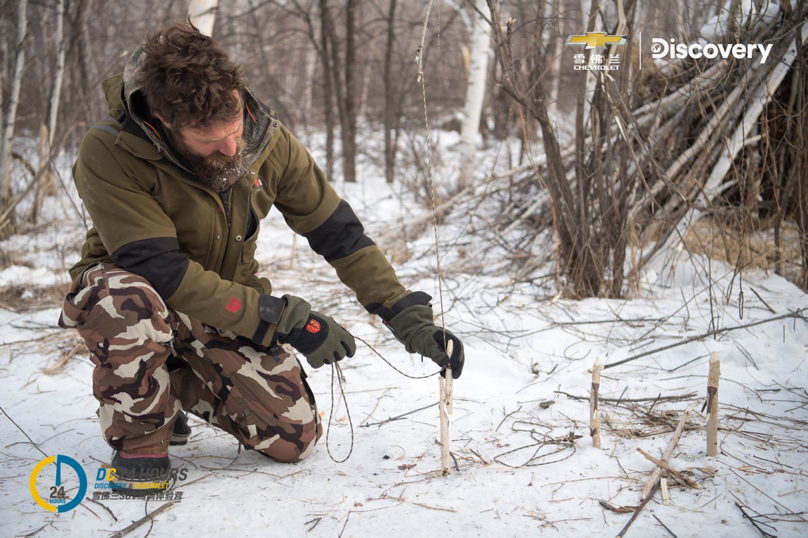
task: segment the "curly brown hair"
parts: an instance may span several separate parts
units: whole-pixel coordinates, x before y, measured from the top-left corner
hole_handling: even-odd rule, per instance
[[[211,38],[202,34],[188,21],[174,25],[153,35],[149,35],[142,48],[145,53],[143,64],[143,92],[152,113],[158,115],[176,131],[188,126],[204,128],[232,121],[240,114],[240,100],[247,83],[239,68]]]

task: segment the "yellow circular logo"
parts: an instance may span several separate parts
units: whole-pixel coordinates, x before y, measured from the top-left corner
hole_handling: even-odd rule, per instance
[[[85,496],[87,488],[87,478],[85,472],[75,459],[63,455],[57,455],[44,458],[36,465],[31,474],[29,482],[29,486],[33,499],[45,510],[61,513],[69,511],[77,507]],[[47,500],[40,495],[37,489],[37,478],[44,468],[51,464],[56,464],[56,473],[55,484],[51,487]],[[65,494],[62,478],[62,469],[65,465],[73,470],[79,479],[79,490],[72,499],[68,499]]]

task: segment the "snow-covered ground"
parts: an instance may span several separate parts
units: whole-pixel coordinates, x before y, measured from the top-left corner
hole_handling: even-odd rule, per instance
[[[684,489],[670,480],[670,505],[663,505],[659,492],[640,514],[627,536],[667,536],[663,524],[677,536],[760,536],[736,505],[742,506],[766,532],[780,536],[808,535],[808,392],[808,333],[804,320],[784,318],[691,341],[603,371],[601,384],[602,449],[593,448],[589,433],[589,390],[593,362],[599,357],[605,365],[715,331],[768,320],[808,307],[807,295],[780,277],[759,273],[734,274],[732,268],[681,253],[660,259],[641,275],[639,298],[631,300],[554,300],[550,288],[513,283],[510,275],[459,271],[458,244],[469,242],[463,223],[449,219],[439,232],[447,269],[442,296],[446,323],[466,344],[466,369],[454,386],[455,404],[451,424],[451,450],[457,464],[449,478],[439,476],[438,378],[412,379],[400,375],[362,343],[356,356],[343,362],[347,403],[335,408],[328,443],[324,436],[310,457],[299,465],[277,464],[250,451],[238,453],[235,440],[192,417],[193,435],[188,445],[170,449],[173,464],[188,467],[187,479],[177,483],[182,502],[133,531],[130,536],[270,535],[275,536],[616,536],[632,515],[607,510],[599,500],[618,508],[639,505],[640,490],[654,467],[636,449],[660,456],[685,408],[695,409],[669,463],[699,483],[701,489]],[[74,334],[56,329],[57,306],[21,312],[0,309],[0,476],[1,536],[108,536],[157,508],[166,501],[93,500],[96,471],[112,454],[101,438],[91,388],[91,365]],[[432,363],[407,354],[378,321],[371,319],[301,238],[295,239],[276,212],[263,222],[258,251],[263,273],[271,278],[277,292],[305,296],[316,308],[334,316],[406,374],[419,377],[434,372]],[[428,226],[415,234],[407,224],[426,215],[405,193],[387,186],[377,174],[366,173],[358,185],[336,184],[396,266],[404,285],[433,294],[439,311],[433,232]],[[0,246],[27,264],[0,270],[0,286],[16,285],[33,297],[43,285],[65,284],[64,267],[76,260],[84,229],[78,218],[66,218],[47,229],[40,239],[13,238]],[[34,502],[29,486],[31,472],[44,455],[65,455],[78,461],[90,479],[86,498],[78,508],[61,514],[47,512]],[[707,458],[703,406],[710,352],[721,357],[719,457]],[[332,413],[332,371],[327,368],[308,371],[325,422]],[[55,482],[55,464],[38,474],[39,492]],[[78,487],[73,475],[63,470],[68,495]]]

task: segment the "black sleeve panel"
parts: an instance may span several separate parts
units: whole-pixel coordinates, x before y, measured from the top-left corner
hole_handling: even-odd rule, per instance
[[[389,309],[380,303],[371,303],[365,306],[366,309],[369,313],[378,315],[387,323],[396,315],[409,307],[418,305],[431,306],[432,297],[425,292],[418,291],[410,293],[399,300]]]
[[[172,237],[146,239],[132,242],[124,245],[110,255],[114,263],[125,270],[143,277],[150,283],[164,300],[172,296],[182,282],[190,261],[187,255],[180,252],[178,240]]]
[[[330,262],[344,258],[361,249],[375,244],[370,238],[365,235],[363,226],[347,202],[342,199],[338,206],[325,222],[314,230],[303,235],[308,241],[312,250],[324,257],[326,261]]]

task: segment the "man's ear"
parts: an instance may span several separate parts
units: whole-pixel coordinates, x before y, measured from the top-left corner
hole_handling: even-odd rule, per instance
[[[154,116],[160,120],[167,129],[172,129],[172,125],[165,121],[163,117],[156,113],[153,113]]]

